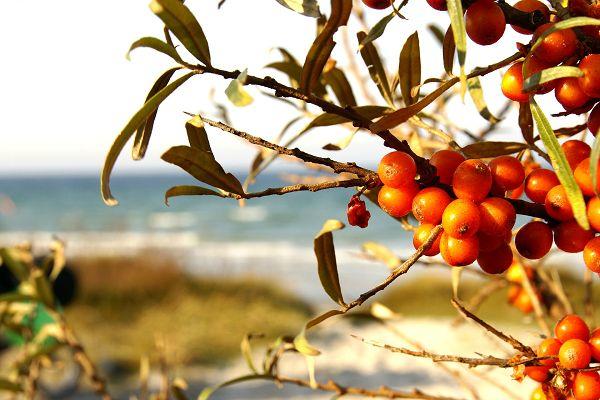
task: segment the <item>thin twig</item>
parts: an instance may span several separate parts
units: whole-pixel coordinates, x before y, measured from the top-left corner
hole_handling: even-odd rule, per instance
[[[593,287],[592,272],[587,268],[585,268],[584,277],[584,285],[585,289],[584,302],[584,310],[587,322],[591,326],[595,326],[595,309],[593,301]]]

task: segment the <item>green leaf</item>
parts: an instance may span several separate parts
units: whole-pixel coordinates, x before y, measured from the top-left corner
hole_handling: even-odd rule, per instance
[[[368,34],[360,41],[359,46],[360,51],[363,47],[363,46],[374,41],[382,36],[388,24],[394,19],[395,13],[393,12],[388,15],[384,17],[372,27]]]
[[[207,195],[216,196],[224,198],[228,196],[210,189],[198,186],[190,185],[181,185],[172,187],[166,191],[165,196],[165,203],[168,207],[169,203],[169,199],[173,197],[184,196],[200,196]]]
[[[379,243],[373,242],[365,242],[362,246],[363,251],[375,259],[382,262],[386,264],[389,269],[393,270],[401,265],[402,261],[387,247]]]
[[[539,133],[558,178],[565,190],[569,201],[572,207],[574,216],[579,225],[584,229],[589,230],[589,225],[586,213],[586,204],[581,191],[574,178],[573,173],[569,165],[565,155],[551,127],[549,122],[541,109],[532,97],[530,101],[531,112]]]
[[[433,35],[439,43],[441,45],[443,45],[444,37],[444,33],[438,25],[433,24],[429,24],[427,27],[428,29]]]
[[[532,75],[524,81],[523,87],[523,91],[530,91],[535,89],[539,87],[540,85],[557,79],[569,77],[579,77],[583,76],[583,71],[576,67],[568,66],[559,66],[546,69],[538,72]]]
[[[354,130],[349,134],[342,138],[342,139],[335,143],[331,143],[327,144],[323,147],[324,150],[335,151],[343,150],[343,149],[347,148],[358,131],[359,130]]]
[[[135,49],[143,47],[147,48],[151,48],[170,57],[179,63],[184,63],[174,47],[163,41],[159,39],[152,37],[143,37],[132,44],[126,55],[126,59],[130,60],[130,53]]]
[[[280,4],[289,9],[306,16],[317,18],[321,16],[320,10],[318,5],[317,0],[275,0]]]
[[[285,74],[288,78],[292,87],[296,88],[299,87],[300,82],[302,73],[302,68],[299,64],[288,61],[272,62],[264,67],[267,68],[271,68],[281,72]]]
[[[239,383],[255,380],[274,380],[273,376],[266,374],[261,375],[247,375],[230,380],[213,387],[208,387],[204,388],[196,400],[207,400],[219,389]]]
[[[306,337],[306,327],[304,327],[300,333],[295,337],[293,342],[295,347],[297,351],[304,355],[313,357],[321,354],[321,352],[309,343]]]
[[[598,19],[587,17],[575,17],[563,20],[554,24],[549,28],[544,31],[537,39],[530,50],[531,55],[537,49],[544,39],[546,37],[552,33],[558,30],[566,29],[585,26],[600,26],[600,19]]]
[[[328,85],[333,91],[340,105],[343,107],[352,106],[350,107],[356,106],[356,100],[351,86],[343,71],[338,68],[333,68],[323,74],[323,79],[326,85]]]
[[[158,107],[151,113],[150,113],[145,122],[137,129],[132,150],[132,158],[135,160],[141,160],[145,155],[153,129],[154,123],[157,115]],[[167,86],[174,73],[182,67],[175,67],[164,72],[157,80],[149,92],[145,102],[147,102],[156,94]]]
[[[300,133],[304,133],[316,127],[330,126],[337,125],[342,123],[351,122],[350,120],[337,114],[323,113],[312,120]],[[389,107],[379,106],[360,106],[352,108],[362,116],[369,119],[373,119],[382,115],[391,110]]]
[[[41,302],[51,309],[55,307],[54,294],[52,288],[46,276],[42,270],[36,269],[32,274],[33,283],[37,297],[39,298]]]
[[[534,143],[534,132],[533,119],[531,111],[529,104],[525,102],[521,102],[519,105],[519,112],[518,123],[522,133],[522,135],[526,143],[533,145]]]
[[[101,177],[101,191],[102,197],[105,203],[110,206],[118,205],[118,201],[113,197],[110,188],[110,175],[118,157],[125,145],[134,133],[158,107],[165,99],[187,80],[197,73],[190,72],[174,81],[158,92],[143,105],[130,120],[117,137],[113,143],[106,157]]]
[[[190,146],[206,152],[212,153],[212,151],[205,127],[204,123],[199,115],[196,115],[187,121],[185,126],[189,143],[190,143]]]
[[[600,161],[600,140],[598,140],[598,135],[596,135],[593,145],[590,157],[590,171],[592,178],[592,185],[597,196],[598,194],[598,164]]]
[[[319,278],[324,289],[331,299],[341,305],[345,304],[343,298],[338,273],[332,231],[336,230],[343,229],[344,224],[336,220],[327,220],[322,229],[316,236],[314,240],[314,249],[317,259]]]
[[[487,142],[477,142],[463,147],[462,151],[470,158],[488,158],[517,153],[528,148],[528,145],[523,143],[515,142],[485,141]]]
[[[152,0],[150,4],[150,9],[164,22],[166,26],[179,40],[189,52],[201,62],[208,66],[211,65],[209,45],[200,24],[190,10],[179,0]]]
[[[451,22],[451,26],[458,57],[460,68],[461,96],[463,99],[467,89],[467,81],[465,69],[467,45],[464,14],[461,0],[447,0],[447,7]]]
[[[165,161],[178,166],[198,180],[207,184],[224,190],[231,193],[239,194],[243,194],[243,190],[239,181],[231,174],[224,171],[220,164],[216,161],[211,153],[196,148],[185,146],[175,146],[165,152],[161,158]]]
[[[470,96],[478,111],[480,115],[490,123],[498,123],[500,120],[491,113],[488,108],[484,96],[483,91],[479,77],[475,77],[468,79],[467,83]]]
[[[7,267],[14,276],[21,282],[28,280],[29,276],[29,269],[27,265],[21,261],[18,252],[18,250],[10,248],[0,248],[0,261],[2,262],[2,266]]]
[[[26,302],[30,302],[36,298],[30,295],[17,292],[11,292],[0,295],[0,303]]]
[[[17,393],[23,391],[23,389],[20,384],[14,382],[5,378],[0,378],[0,391],[5,391]]]
[[[252,352],[250,342],[252,335],[246,334],[243,338],[240,344],[240,349],[243,356],[250,370],[256,374],[258,374],[258,371],[254,364],[252,357]]]
[[[420,85],[421,79],[421,72],[420,49],[418,33],[416,30],[406,41],[401,51],[400,56],[399,68],[398,72],[400,81],[400,88],[404,102],[407,106],[415,102],[414,98],[418,98],[418,90],[413,99],[411,92],[413,87]]]
[[[244,107],[250,105],[254,100],[250,94],[245,90],[244,85],[246,81],[247,77],[247,69],[245,69],[236,79],[231,81],[227,88],[226,87],[225,93],[230,101],[236,106],[240,107]]]
[[[312,93],[315,86],[320,79],[323,70],[336,44],[333,38],[339,27],[346,25],[352,10],[352,0],[331,0],[331,14],[324,27],[313,43],[308,53],[304,63],[300,85],[300,89],[303,93],[308,94]]]
[[[373,43],[366,43],[360,51],[361,56],[367,67],[371,78],[375,83],[379,91],[388,104],[393,107],[393,97],[388,79],[380,57]],[[367,35],[361,31],[357,33],[358,42],[362,42]]]

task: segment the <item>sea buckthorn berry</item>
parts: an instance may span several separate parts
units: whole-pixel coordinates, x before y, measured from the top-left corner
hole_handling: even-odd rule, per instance
[[[554,66],[532,55],[525,57],[523,65],[523,76],[525,80],[537,73]],[[556,82],[554,80],[540,85],[533,93],[542,94],[547,93],[554,89]]]
[[[495,158],[488,164],[493,178],[494,184],[504,191],[512,190],[518,188],[523,182],[525,178],[525,171],[523,166],[517,158],[509,156],[502,156]]]
[[[507,293],[507,298],[508,302],[512,304],[516,299],[522,289],[521,285],[517,284],[514,284],[509,286]]]
[[[447,9],[447,4],[445,0],[427,0],[427,3],[433,8],[439,11],[446,11]]]
[[[600,375],[595,371],[581,371],[576,373],[575,377],[573,381],[572,390],[575,400],[596,400],[600,399]]]
[[[526,366],[524,372],[526,376],[535,381],[542,383],[549,381],[551,377],[550,372],[551,367],[543,366]]]
[[[574,171],[574,176],[576,181],[582,192],[586,196],[593,196],[595,192],[594,191],[593,182],[590,167],[590,158],[587,158],[580,162],[577,166]],[[600,179],[598,183],[598,188],[600,188]]]
[[[524,257],[528,259],[539,259],[545,256],[551,249],[553,242],[553,233],[550,227],[545,223],[538,221],[532,221],[521,227],[515,236],[515,245],[518,252]]]
[[[541,2],[536,0],[520,0],[513,5],[513,7],[521,11],[529,13],[538,10],[543,14],[546,20],[549,18],[550,12],[547,6]],[[510,26],[517,32],[522,34],[529,35],[533,33],[533,31],[514,25]]]
[[[585,264],[589,270],[596,273],[600,273],[600,237],[596,237],[587,242],[584,248],[583,255]]]
[[[560,145],[572,170],[574,170],[577,166],[577,165],[590,156],[591,151],[591,147],[586,143],[580,140],[569,140]]]
[[[600,198],[596,197],[591,198],[587,205],[587,214],[588,220],[592,228],[597,231],[600,231]]]
[[[383,184],[395,188],[411,185],[414,181],[416,174],[416,164],[412,157],[406,153],[401,151],[394,151],[384,156],[381,160],[378,167],[378,175]]]
[[[475,235],[479,229],[480,225],[480,214],[478,206],[469,200],[458,199],[451,202],[444,210],[442,218],[442,225],[446,234],[452,237],[463,239]]]
[[[479,242],[477,236],[472,236],[467,238],[461,239],[454,238],[445,233],[441,236],[440,247],[440,252],[444,260],[451,266],[465,266],[474,262],[477,258],[479,250]]]
[[[492,177],[490,169],[482,160],[471,159],[463,162],[457,167],[453,177],[452,185],[454,193],[458,198],[478,202],[486,198],[490,191],[492,184]]]
[[[567,193],[562,185],[558,185],[554,187],[547,193],[545,201],[545,208],[548,214],[553,218],[559,221],[567,221],[573,219],[573,213],[571,205],[567,197]]]
[[[516,259],[514,259],[513,262],[507,271],[506,278],[509,282],[514,283],[521,284],[523,281],[526,275],[529,280],[533,279],[535,274],[534,269],[530,267],[526,266],[521,266],[520,262]],[[523,271],[525,271],[525,276],[523,272]]]
[[[355,195],[351,199],[347,207],[347,216],[349,224],[353,226],[358,226],[362,228],[367,228],[368,224],[371,214],[366,208],[365,202]]]
[[[507,231],[502,235],[496,235],[498,234],[491,235],[478,231],[477,235],[479,239],[480,247],[480,252],[488,252],[497,249],[501,245],[506,243],[510,243],[512,236],[512,231]]]
[[[560,183],[554,171],[539,168],[532,171],[527,177],[525,181],[525,193],[529,199],[536,203],[544,203],[547,193],[554,187],[560,184]]]
[[[504,95],[510,100],[518,102],[527,102],[530,94],[523,92],[523,70],[522,72],[523,62],[518,62],[511,65],[508,70],[504,74],[501,83],[501,89]]]
[[[521,288],[518,294],[512,304],[523,313],[527,314],[531,313],[534,309],[533,302],[531,298],[525,289]]]
[[[553,32],[544,38],[538,47],[534,50],[534,55],[540,59],[554,66],[560,63],[574,54],[577,49],[578,44],[578,40],[574,32],[570,29],[564,29]],[[554,24],[550,23],[546,23],[537,28],[534,33],[533,42],[535,42],[547,29],[551,28]]]
[[[535,389],[534,390],[531,395],[530,400],[547,400],[547,398],[541,386],[540,386]]]
[[[426,242],[430,235],[432,230],[434,229],[436,225],[426,223],[421,225],[414,231],[413,240],[413,245],[415,249],[418,249]],[[436,239],[428,250],[426,250],[423,254],[427,256],[434,256],[440,253],[440,249],[441,233]]]
[[[569,339],[562,344],[559,353],[559,361],[562,367],[568,369],[580,369],[588,367],[591,360],[591,350],[589,345],[586,341],[579,339]]]
[[[581,107],[589,101],[590,97],[581,89],[578,78],[565,78],[558,80],[555,86],[555,98],[563,107],[567,111]]]
[[[438,224],[441,222],[443,213],[446,207],[452,202],[452,198],[442,189],[435,187],[430,187],[422,190],[417,194],[413,200],[412,207],[412,211],[415,218],[422,223]]]
[[[502,36],[506,27],[506,22],[504,14],[501,8],[492,0],[478,0],[468,7],[465,14],[465,28],[468,36],[476,43],[482,45],[490,45],[497,42]]]
[[[419,186],[413,181],[412,184],[398,189],[387,186],[383,186],[380,190],[378,196],[378,203],[383,210],[390,215],[397,218],[404,217],[410,213],[412,206],[412,202],[419,190]]]
[[[363,0],[363,4],[370,8],[380,10],[385,9],[391,6],[393,1],[391,0]]]
[[[588,117],[587,124],[587,126],[589,131],[592,135],[596,136],[598,132],[600,129],[600,103],[595,105]]]
[[[600,362],[600,328],[597,328],[591,333],[589,342],[592,355],[592,359],[597,362]]]
[[[552,356],[557,358],[551,359],[540,360],[541,364],[552,367],[557,364],[558,357],[562,342],[555,338],[547,338],[541,342],[538,348],[536,353],[538,357],[548,357]]]
[[[458,152],[451,150],[439,150],[432,155],[429,161],[431,165],[436,166],[437,174],[441,183],[449,185],[452,184],[453,175],[458,166],[466,159]]]
[[[500,274],[505,272],[509,268],[513,261],[513,254],[511,248],[507,243],[502,243],[497,249],[487,252],[479,251],[477,261],[482,270],[489,274]]]
[[[579,226],[579,224],[574,220],[570,220],[559,224],[555,229],[554,236],[555,244],[560,250],[571,253],[577,253],[583,251],[587,242],[595,236],[592,230],[585,230]]]
[[[583,76],[578,78],[581,89],[589,96],[593,98],[600,98],[600,54],[590,54],[583,58],[579,64],[579,68],[583,71]]]
[[[590,334],[588,326],[582,318],[574,314],[569,314],[562,318],[556,325],[554,331],[555,337],[562,342],[565,342],[570,339],[579,339],[585,341],[589,340]]]
[[[506,192],[506,197],[512,199],[520,199],[522,196],[524,192],[524,183],[517,188]]]
[[[479,229],[480,231],[489,235],[503,235],[506,231],[510,231],[514,226],[516,219],[516,213],[514,208],[511,203],[504,199],[496,197],[491,197],[484,200],[479,204],[480,224]]]

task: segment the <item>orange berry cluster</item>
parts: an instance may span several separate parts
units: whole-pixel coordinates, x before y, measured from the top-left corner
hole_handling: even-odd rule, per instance
[[[499,193],[503,196],[505,192],[516,189],[523,183],[525,176],[524,166],[515,158],[507,156],[497,157],[487,164],[477,159],[466,160],[460,153],[449,150],[441,150],[432,155],[430,164],[436,167],[438,179],[442,185],[421,189],[415,180],[417,171],[414,160],[406,153],[399,151],[392,152],[383,157],[378,168],[379,177],[384,185],[379,191],[378,202],[382,209],[394,217],[403,217],[411,213],[421,224],[414,232],[413,243],[416,249],[426,241],[434,227],[441,223],[444,231],[427,251],[424,255],[432,256],[440,253],[446,262],[453,266],[462,266],[470,264],[477,260],[481,268],[488,273],[501,273],[507,270],[513,261],[513,255],[509,243],[511,239],[511,231],[516,221],[516,212],[511,203],[502,197],[494,196],[489,193]],[[444,190],[444,185],[450,185],[452,192]]]
[[[550,357],[540,361],[540,366],[526,366],[525,375],[543,385],[533,392],[531,399],[555,399],[594,400],[600,399],[600,376],[597,371],[581,371],[579,370],[590,368],[590,364],[600,362],[600,328],[591,332],[585,321],[576,315],[567,315],[556,324],[554,331],[554,337],[545,339],[539,344],[536,353],[538,357]],[[559,389],[548,384],[558,372],[564,377],[565,382]]]
[[[506,272],[506,279],[510,283],[507,294],[507,299],[510,304],[525,314],[531,313],[534,309],[533,302],[528,292],[524,287],[523,283],[526,278],[531,282],[536,282],[537,276],[535,269],[527,266],[522,266],[516,258]],[[540,301],[541,297],[540,293],[535,293]],[[534,283],[531,288],[538,287]]]

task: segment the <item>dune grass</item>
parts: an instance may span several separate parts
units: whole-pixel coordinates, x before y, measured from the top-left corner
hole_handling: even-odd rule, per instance
[[[167,345],[166,352],[173,363],[216,365],[238,355],[240,342],[245,333],[261,333],[271,339],[280,335],[297,333],[310,315],[310,309],[306,304],[272,284],[252,279],[235,278],[229,279],[192,277],[182,272],[172,260],[164,257],[147,255],[138,257],[100,258],[83,258],[70,261],[81,282],[77,299],[66,311],[67,317],[93,357],[100,362],[111,362],[128,369],[137,368],[141,356],[156,354],[155,346],[157,337],[162,337]]]

